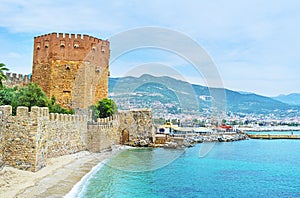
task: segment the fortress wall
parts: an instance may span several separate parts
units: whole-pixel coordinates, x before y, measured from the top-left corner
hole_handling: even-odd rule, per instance
[[[153,142],[154,133],[152,123],[151,111],[146,109],[139,110],[123,111],[116,115],[103,119],[99,119],[95,122],[91,122],[87,120],[87,116],[57,114],[49,113],[48,107],[32,107],[30,112],[27,107],[17,107],[17,116],[12,116],[12,106],[0,106],[0,160],[3,165],[8,165],[22,170],[37,171],[46,165],[46,159],[73,153],[84,150],[88,150],[92,152],[100,152],[104,150],[111,149],[112,145],[121,144],[126,144],[130,142],[137,142],[143,140],[149,142]]]
[[[70,115],[60,114],[55,114],[51,113],[47,131],[48,136],[47,139],[47,148],[48,154],[47,152],[49,158],[75,153],[86,149],[87,141],[87,116]]]
[[[85,116],[81,116],[60,114],[49,114],[49,111],[47,107],[32,107],[30,112],[27,107],[17,107],[17,116],[12,116],[12,106],[0,106],[0,117],[1,121],[0,128],[0,145],[1,149],[0,154],[2,158],[2,163],[15,167],[22,170],[36,171],[47,165],[46,164],[46,159],[73,153],[84,150],[86,150],[87,140],[87,120]]]
[[[100,152],[104,150],[111,149],[112,145],[115,145],[119,143],[118,141],[119,139],[117,132],[118,132],[118,125],[119,127],[118,121],[118,117],[116,116],[112,116],[107,118],[98,119],[97,122],[90,123],[88,126],[88,132],[87,139],[88,145],[88,150],[92,152]]]
[[[152,121],[152,113],[150,109],[132,109],[134,110],[127,111],[123,111],[119,112],[119,120],[120,126],[119,124],[118,134],[119,132],[121,138],[125,139],[127,138],[122,136],[127,135],[128,132],[129,138],[129,142],[137,142],[141,140],[146,140],[150,142],[154,142],[155,133]]]
[[[12,106],[0,106],[1,118],[1,148],[2,164],[9,165],[23,170],[36,171],[45,166],[45,160],[47,157],[46,150],[47,152],[46,141],[46,129],[47,121],[49,120],[46,109],[36,107],[32,107],[30,113],[27,107],[17,107],[17,116],[12,116]],[[42,122],[44,125],[39,124]]]
[[[8,87],[13,87],[17,86],[20,87],[28,85],[31,81],[31,77],[28,75],[19,74],[7,72],[6,73],[5,75],[7,78],[8,79],[3,81],[3,85],[7,86]]]

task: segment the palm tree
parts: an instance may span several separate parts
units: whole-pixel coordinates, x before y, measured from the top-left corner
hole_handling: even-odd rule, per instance
[[[4,88],[3,87],[3,85],[2,81],[7,79],[7,77],[4,73],[4,71],[8,71],[9,69],[5,67],[5,64],[1,63],[0,64],[0,89]]]

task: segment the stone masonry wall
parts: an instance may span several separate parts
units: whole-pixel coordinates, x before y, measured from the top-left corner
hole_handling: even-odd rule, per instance
[[[6,72],[5,76],[8,77],[6,78],[8,79],[3,81],[3,85],[5,85],[7,87],[13,87],[17,86],[20,87],[27,86],[31,81],[31,79],[29,75],[18,74],[14,73]]]
[[[116,115],[111,117],[102,119],[98,119],[97,122],[92,122],[88,124],[88,150],[94,152],[98,152],[106,149],[110,149],[112,145],[122,144],[126,144],[134,146],[146,146],[154,142],[154,136],[155,138],[154,129],[152,123],[152,114],[150,109],[134,109],[136,110],[124,111],[120,112]]]
[[[119,125],[118,132],[120,137],[124,136],[124,134],[130,136],[128,137],[128,141],[131,145],[140,146],[144,146],[141,144],[145,144],[145,140],[147,144],[148,144],[155,141],[154,139],[155,135],[154,133],[155,133],[152,121],[152,113],[150,109],[132,109],[134,110],[126,111],[121,111],[119,114]],[[124,140],[127,137],[123,137]]]
[[[47,130],[47,149],[48,155],[46,156],[50,158],[69,154],[74,153],[79,151],[86,150],[87,140],[87,118],[84,116],[73,115],[55,114],[51,113]]]
[[[117,133],[118,131],[118,116],[111,116],[111,117],[100,119],[97,120],[97,122],[89,123],[88,126],[88,132],[87,139],[88,145],[88,150],[92,152],[99,152],[104,150],[111,149],[111,146],[120,143],[118,142],[119,138]]]
[[[11,166],[23,170],[36,171],[47,165],[45,160],[49,157],[53,157],[78,152],[86,149],[87,119],[83,116],[78,116],[58,114],[49,114],[48,108],[32,107],[30,113],[27,107],[17,107],[17,116],[12,116],[12,106],[0,106],[0,117],[1,121],[0,130],[0,152],[2,159],[2,164]]]
[[[112,145],[121,144],[127,144],[133,141],[135,146],[145,146],[154,141],[154,133],[152,123],[151,111],[147,109],[143,109],[127,111],[123,111],[111,117],[97,120],[96,122],[88,121],[87,116],[56,114],[49,114],[48,108],[44,107],[32,107],[30,112],[27,107],[17,107],[17,116],[12,116],[12,106],[0,106],[0,159],[3,165],[9,165],[22,170],[37,171],[46,165],[46,159],[73,153],[84,150],[88,150],[92,152],[100,152],[104,150],[111,149]]]
[[[12,116],[12,106],[0,106],[1,118],[1,145],[2,163],[24,170],[35,171],[45,166],[46,153],[45,140],[45,135],[46,135],[44,126],[40,125],[40,124],[44,119],[47,120],[46,114],[48,109],[40,108],[36,107],[32,107],[31,112],[28,112],[28,108],[24,107],[18,107],[16,116]]]

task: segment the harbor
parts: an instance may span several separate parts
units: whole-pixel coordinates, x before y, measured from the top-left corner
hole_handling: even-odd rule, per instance
[[[254,139],[300,139],[300,135],[281,135],[275,134],[277,135],[265,134],[248,134],[249,138]]]

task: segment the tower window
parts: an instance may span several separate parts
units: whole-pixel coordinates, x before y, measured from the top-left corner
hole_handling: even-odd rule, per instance
[[[105,47],[103,46],[101,46],[101,52],[104,53],[105,51]]]
[[[68,64],[65,65],[66,69],[66,70],[70,70],[70,65]]]
[[[74,48],[79,48],[79,41],[75,40],[74,43]]]
[[[37,50],[39,50],[41,45],[41,43],[39,42],[37,42]]]
[[[49,41],[47,39],[44,44],[44,47],[47,48],[49,47]]]
[[[60,46],[61,48],[65,48],[65,41],[63,40],[60,41]]]

